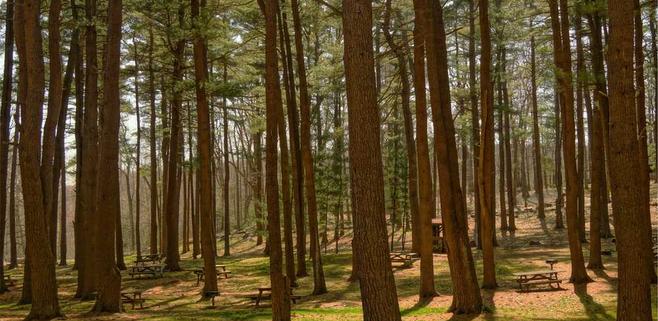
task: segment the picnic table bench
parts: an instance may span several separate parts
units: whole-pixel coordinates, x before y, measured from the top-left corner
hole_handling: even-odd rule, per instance
[[[558,278],[558,273],[563,271],[551,270],[543,270],[541,271],[535,271],[516,273],[512,274],[515,276],[520,288],[521,292],[528,292],[531,286],[540,285],[548,285],[552,289],[561,289],[560,285],[563,281]]]
[[[255,306],[259,306],[260,302],[264,300],[271,300],[272,291],[272,287],[259,287],[258,289],[257,287],[258,293],[256,294],[250,294],[246,296],[248,298],[254,301],[255,301]],[[290,290],[290,297],[292,302],[295,303],[302,297],[298,295],[294,295],[292,291],[293,291],[291,287]]]
[[[218,296],[219,296],[219,291],[207,291],[206,293],[205,291],[205,296],[210,298],[212,306],[215,306],[215,297]]]
[[[140,309],[143,309],[143,304],[146,300],[142,298],[142,291],[137,290],[133,290],[131,291],[122,291],[121,294],[122,304],[127,303],[131,304],[132,306],[133,311],[138,303]]]
[[[7,286],[11,286],[15,285],[16,282],[17,281],[11,278],[11,275],[8,274],[4,274],[4,281]]]
[[[139,256],[134,260],[135,265],[158,264],[162,263],[161,262],[164,257],[164,255],[160,254],[148,254],[150,255],[145,255]]]
[[[149,275],[153,277],[163,277],[165,265],[159,264],[138,264],[130,267],[131,270],[128,273],[133,279],[135,275],[140,276],[145,275]]]
[[[216,265],[216,273],[218,278],[222,278],[228,279],[230,274],[232,273],[231,271],[227,270],[225,265]],[[202,281],[206,272],[202,269],[194,269],[193,272],[196,275],[197,279],[197,284],[195,285],[199,286],[201,280]]]
[[[392,263],[402,263],[403,268],[404,267],[409,267],[414,263],[412,262],[416,260],[420,257],[417,253],[409,252],[408,253],[402,252],[391,252],[389,256]]]

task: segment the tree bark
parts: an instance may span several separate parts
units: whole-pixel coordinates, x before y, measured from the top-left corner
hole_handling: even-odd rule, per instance
[[[495,272],[494,251],[493,241],[495,237],[494,229],[495,221],[495,206],[493,200],[495,198],[494,175],[495,166],[494,161],[494,125],[493,84],[491,78],[491,42],[488,6],[488,0],[479,0],[481,44],[480,87],[481,116],[483,128],[480,138],[479,174],[480,178],[479,186],[480,192],[481,220],[483,266],[484,277],[482,287],[486,289],[492,289],[497,287]]]
[[[11,99],[12,93],[13,67],[14,39],[13,30],[14,0],[8,0],[6,4],[4,56],[4,64],[2,90],[2,95],[0,105],[0,262],[4,262],[4,253],[7,199],[8,156],[9,154]],[[4,264],[0,264],[0,294],[8,290],[4,280]]]
[[[553,42],[555,63],[558,68],[556,75],[559,87],[562,126],[563,132],[562,136],[566,183],[566,208],[567,228],[572,268],[570,282],[577,284],[592,282],[586,272],[578,230],[578,178],[576,156],[573,91],[571,66],[569,35],[568,9],[566,0],[559,0],[559,8],[557,0],[549,0],[551,15],[551,24],[553,32]]]
[[[265,17],[265,24],[266,32],[265,37],[266,81],[266,180],[268,223],[268,242],[270,246],[269,256],[270,260],[270,280],[272,288],[272,321],[290,321],[290,296],[288,279],[283,275],[280,224],[279,201],[279,191],[277,175],[277,148],[278,122],[284,117],[279,113],[282,109],[281,90],[279,80],[277,45],[277,22],[278,2],[274,0],[258,0],[260,7]]]
[[[183,81],[184,55],[186,40],[183,38],[176,40],[173,50],[174,59],[173,68],[173,75],[174,86],[170,110],[171,120],[169,145],[167,178],[166,206],[166,258],[165,262],[166,266],[169,271],[179,271],[180,267],[179,263],[180,259],[179,248],[179,211],[180,189],[179,164],[181,153],[181,119],[180,115],[182,107],[182,90],[179,83]],[[184,17],[185,13],[183,4],[181,3],[178,9],[178,21],[181,27],[184,22]]]
[[[115,221],[120,221],[119,170],[118,166],[119,158],[119,148],[118,144],[120,120],[120,56],[122,13],[122,0],[110,0],[107,11],[107,43],[105,49],[103,77],[103,108],[100,116],[102,120],[102,130],[99,145],[100,152],[98,166],[103,169],[98,178],[98,192],[96,202],[96,216],[95,239],[96,273],[100,274],[97,298],[93,310],[96,313],[108,312],[113,313],[122,311],[121,288],[121,276],[117,268],[113,252],[115,231],[120,231],[121,226],[116,226]]]
[[[414,79],[416,118],[416,142],[418,165],[419,207],[418,212],[420,229],[418,234],[421,278],[420,282],[419,295],[421,299],[434,297],[438,294],[435,288],[434,279],[433,246],[431,225],[432,215],[432,202],[433,198],[431,165],[430,163],[427,124],[428,115],[427,109],[425,65],[425,37],[423,28],[417,22],[413,29]],[[414,1],[414,9],[416,17],[420,16],[422,8],[419,8],[419,1]]]
[[[645,233],[638,233],[638,227],[649,226],[649,215],[646,211],[643,178],[638,175],[642,171],[641,159],[636,156],[640,154],[640,144],[637,138],[637,130],[635,100],[633,52],[633,35],[634,3],[630,0],[609,2],[608,13],[610,21],[610,36],[608,56],[610,90],[609,94],[610,104],[610,123],[609,127],[610,147],[610,172],[613,203],[613,210],[619,266],[619,280],[617,310],[617,320],[649,320],[652,316],[650,285],[647,268],[650,266],[648,253],[650,245]]]
[[[536,51],[536,47],[535,36],[533,35],[530,40],[531,52],[531,97],[533,130],[532,134],[533,144],[534,170],[534,187],[537,198],[537,217],[541,220],[545,220],[544,180],[543,182],[543,164],[541,142],[539,126],[539,117],[537,97],[537,74]]]
[[[365,321],[388,320],[401,320],[394,279],[389,258],[389,252],[386,242],[387,237],[386,232],[383,167],[381,155],[380,134],[380,118],[377,104],[376,83],[374,64],[372,29],[372,5],[371,1],[358,0],[343,2],[344,54],[346,88],[348,108],[348,128],[350,136],[349,152],[352,202],[354,213],[354,227],[353,252],[363,305],[363,317]]]
[[[40,23],[40,0],[17,0],[14,23],[19,59],[19,102],[22,112],[20,151],[20,164],[23,199],[32,201],[24,203],[26,246],[26,269],[24,290],[32,304],[26,320],[48,320],[61,316],[57,295],[57,286],[55,270],[55,257],[50,246],[42,181],[40,175],[40,139],[45,87],[45,72]]]
[[[476,13],[475,4],[476,0],[469,0],[469,47],[468,51],[469,69],[469,96],[471,111],[472,140],[473,162],[473,203],[475,219],[474,237],[477,248],[481,249],[481,212],[479,190],[479,172],[480,138],[480,125],[478,99],[478,94],[476,88],[476,67],[475,36],[475,19]]]
[[[76,264],[78,268],[78,288],[75,296],[84,299],[90,299],[97,288],[97,279],[95,271],[93,270],[94,258],[93,250],[94,246],[93,242],[94,236],[92,231],[95,225],[95,201],[97,184],[98,148],[98,73],[97,50],[97,32],[95,24],[87,24],[85,32],[85,65],[86,71],[85,76],[85,94],[84,123],[82,131],[81,172],[81,185],[77,197],[80,197],[80,214],[75,221],[80,230],[80,242],[76,248],[78,261]],[[95,20],[97,7],[96,0],[85,0],[85,18],[89,21]]]
[[[150,225],[149,234],[150,254],[154,254],[158,253],[158,226],[157,221],[158,199],[157,177],[158,169],[156,137],[156,100],[155,77],[153,61],[154,39],[152,27],[149,27],[149,41],[148,60],[149,82],[150,106],[150,142],[149,146],[150,150],[150,177],[151,181],[150,198]]]
[[[194,59],[195,85],[197,109],[197,151],[199,159],[199,179],[200,191],[198,195],[200,208],[196,215],[201,216],[201,247],[204,264],[205,278],[203,292],[204,296],[213,291],[218,291],[215,266],[215,251],[212,245],[213,239],[213,225],[211,171],[211,154],[210,115],[207,95],[205,87],[208,78],[206,40],[201,30],[208,22],[200,16],[200,11],[205,9],[205,0],[191,0],[192,16],[196,28],[194,34]]]
[[[467,232],[466,210],[463,206],[462,191],[459,185],[458,157],[456,149],[454,125],[449,103],[450,92],[447,61],[447,53],[442,8],[438,2],[427,3],[423,0],[422,5],[421,24],[424,29],[430,89],[430,98],[435,137],[435,153],[438,177],[437,192],[440,196],[442,217],[445,229],[445,237],[449,250],[448,257],[451,273],[451,277],[455,294],[449,310],[455,313],[480,313],[482,302],[479,290]]]

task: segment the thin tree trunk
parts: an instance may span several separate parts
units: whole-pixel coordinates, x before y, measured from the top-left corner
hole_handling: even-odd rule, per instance
[[[153,29],[150,26],[149,31],[149,43],[148,60],[149,82],[150,106],[150,124],[149,128],[150,134],[150,177],[151,181],[150,196],[150,227],[149,234],[150,254],[154,254],[158,253],[158,232],[157,216],[158,204],[158,197],[157,178],[158,168],[156,138],[156,100],[155,77],[153,62],[154,40]]]
[[[577,210],[578,235],[581,243],[587,243],[585,228],[585,212],[584,189],[585,157],[585,137],[583,113],[584,96],[583,79],[585,72],[584,57],[582,39],[582,19],[579,13],[575,16],[576,50],[577,55],[576,62],[576,114],[577,158],[577,187],[578,191]]]
[[[419,216],[419,232],[418,236],[420,245],[420,266],[421,282],[419,290],[420,299],[433,297],[439,294],[435,290],[434,278],[433,247],[431,224],[432,216],[432,177],[428,143],[427,124],[428,117],[427,112],[425,63],[425,37],[423,28],[416,23],[413,30],[414,78],[416,117],[416,142],[418,161]],[[419,1],[414,1],[414,9],[416,17],[420,16],[422,8],[419,8]]]
[[[488,0],[479,0],[481,40],[482,44],[481,55],[482,55],[480,68],[481,114],[483,129],[480,140],[479,174],[480,178],[479,186],[480,192],[482,246],[484,274],[482,288],[492,289],[497,287],[495,272],[494,253],[494,244],[495,206],[493,201],[495,192],[493,175],[495,167],[494,160],[494,129],[493,86],[491,78],[491,50],[490,27],[488,13]]]
[[[290,296],[288,280],[283,274],[280,226],[279,199],[277,172],[277,148],[278,122],[284,117],[279,114],[282,109],[281,91],[278,76],[277,33],[277,22],[278,2],[274,0],[259,0],[259,4],[265,17],[266,34],[265,38],[266,80],[266,179],[268,222],[268,243],[270,247],[270,280],[272,288],[272,321],[290,321]]]
[[[194,31],[194,59],[195,85],[197,109],[197,151],[199,159],[199,184],[200,190],[198,196],[200,208],[196,215],[201,216],[201,248],[203,255],[205,275],[203,292],[204,296],[210,292],[218,290],[217,285],[215,261],[215,250],[212,244],[213,240],[212,184],[211,165],[210,166],[212,152],[211,148],[210,115],[205,86],[208,78],[206,41],[200,29]],[[205,0],[191,0],[192,14],[192,19],[196,22],[195,26],[201,28],[207,24],[206,20],[199,20],[200,10],[205,8]]]
[[[136,124],[137,125],[136,132],[136,159],[135,164],[136,168],[135,179],[135,200],[136,204],[135,213],[135,228],[133,232],[133,246],[137,257],[141,257],[141,234],[140,230],[141,218],[141,158],[141,114],[139,96],[139,62],[138,58],[139,54],[137,43],[135,38],[133,37],[135,72],[134,78],[135,102]]]
[[[473,203],[475,219],[474,237],[477,248],[481,249],[481,211],[479,191],[479,172],[480,138],[480,130],[478,98],[476,87],[476,68],[475,37],[475,19],[476,13],[475,4],[476,0],[469,0],[469,47],[468,51],[469,69],[469,97],[471,110],[472,142],[473,160],[472,164],[473,168]]]
[[[532,135],[533,143],[534,169],[534,186],[537,197],[537,217],[541,220],[545,219],[544,183],[543,178],[543,164],[541,142],[539,126],[539,117],[537,97],[537,77],[536,48],[535,37],[534,34],[531,38],[531,83],[532,87],[531,102],[532,107],[533,129]]]
[[[0,262],[4,262],[4,253],[7,198],[8,155],[9,152],[11,100],[12,92],[13,68],[14,38],[13,31],[14,0],[8,0],[6,4],[4,62],[2,92],[2,96],[0,106]],[[4,264],[0,264],[0,294],[8,290],[4,280]]]

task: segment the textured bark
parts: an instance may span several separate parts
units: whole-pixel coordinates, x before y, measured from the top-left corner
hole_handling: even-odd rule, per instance
[[[534,187],[537,198],[537,217],[541,220],[545,219],[545,204],[544,195],[543,166],[541,142],[539,126],[539,118],[537,96],[537,78],[536,47],[534,34],[531,38],[531,87],[532,85],[531,94],[532,115],[533,129],[532,133],[533,147],[534,171]]]
[[[469,47],[468,51],[469,69],[469,96],[471,111],[472,142],[473,160],[473,203],[475,218],[474,238],[476,243],[477,248],[481,249],[481,212],[479,192],[479,175],[480,135],[480,128],[478,99],[478,95],[476,87],[476,67],[475,36],[475,24],[476,8],[475,4],[476,0],[469,0]]]
[[[438,179],[437,189],[441,202],[441,212],[445,230],[445,237],[449,250],[448,257],[454,293],[453,300],[449,310],[455,313],[479,313],[482,307],[482,303],[468,237],[466,210],[463,206],[463,196],[459,183],[458,156],[454,139],[455,135],[453,120],[450,108],[450,96],[447,60],[447,52],[442,8],[436,0],[430,4],[424,0],[418,0],[421,13],[419,21],[425,35],[425,42],[430,90],[430,99],[435,137],[435,151]]]
[[[209,105],[205,87],[208,78],[206,40],[201,28],[206,25],[207,21],[200,19],[200,12],[205,6],[205,0],[191,0],[192,18],[195,23],[194,42],[194,59],[195,85],[197,109],[197,150],[199,157],[199,182],[200,188],[199,199],[200,209],[197,215],[201,216],[201,239],[205,273],[203,294],[218,290],[217,285],[214,249],[212,245],[213,239],[213,214],[212,209],[211,160],[212,154],[211,145]]]
[[[2,96],[0,104],[0,262],[4,262],[4,253],[7,199],[8,158],[9,152],[10,128],[9,129],[12,91],[14,39],[13,30],[14,0],[8,0],[6,4],[4,56],[4,64],[2,90]],[[0,264],[0,294],[8,290],[4,280],[4,264]]]
[[[65,157],[65,139],[66,133],[65,131],[69,99],[73,77],[74,69],[77,64],[79,58],[79,31],[76,27],[73,32],[64,78],[62,95],[62,99],[56,135],[56,152],[54,160],[53,169],[54,174],[52,184],[52,189],[54,197],[52,210],[56,212],[50,216],[57,217],[57,196],[59,192],[61,180],[61,192],[62,198],[61,202],[60,231],[60,266],[66,266],[66,242],[67,238],[66,231],[67,220],[66,195],[66,191],[65,178],[66,174]]]
[[[607,186],[608,168],[607,164],[609,160],[608,131],[609,108],[606,81],[606,75],[604,67],[603,46],[603,42],[601,32],[601,12],[595,11],[587,15],[590,32],[592,59],[592,73],[594,74],[595,84],[594,99],[595,97],[595,109],[599,108],[602,133],[601,137],[604,153],[601,164],[603,168],[604,174],[601,182],[602,196],[606,205],[601,207],[601,237],[606,238],[612,237],[609,220],[608,207],[608,188]]]
[[[174,86],[170,111],[171,117],[170,136],[168,158],[167,182],[166,203],[166,258],[165,263],[169,271],[179,271],[180,267],[179,263],[180,259],[179,248],[179,209],[180,191],[179,164],[181,157],[181,116],[183,93],[179,83],[183,81],[184,55],[186,40],[183,38],[177,40],[173,50],[174,59],[173,66],[173,76]],[[178,22],[181,27],[184,23],[185,13],[183,4],[181,3],[178,9]]]
[[[319,242],[317,208],[314,171],[311,144],[311,122],[310,101],[308,93],[308,86],[306,78],[306,69],[304,61],[304,50],[302,40],[301,20],[299,12],[299,5],[297,0],[291,0],[295,33],[296,60],[298,69],[300,94],[300,120],[301,124],[300,131],[300,135],[302,154],[302,161],[304,169],[304,185],[309,222],[310,252],[313,263],[314,272],[314,294],[321,294],[327,292],[322,264]],[[302,271],[298,270],[298,275],[302,275]],[[302,256],[298,253],[298,261]],[[318,141],[318,147],[323,145]],[[320,137],[320,131],[317,136]],[[300,250],[298,243],[298,251]]]
[[[26,320],[47,320],[61,316],[57,295],[57,285],[55,271],[55,257],[49,245],[48,230],[43,190],[43,183],[40,176],[40,141],[45,85],[45,72],[40,23],[40,0],[17,0],[14,24],[20,66],[19,73],[19,102],[22,112],[20,151],[20,164],[23,199],[32,201],[24,203],[26,247],[26,268],[23,300],[28,299],[32,305]]]
[[[139,89],[139,53],[137,43],[135,38],[133,36],[134,58],[135,67],[134,72],[135,107],[136,121],[137,128],[136,129],[136,157],[135,164],[136,168],[135,179],[135,202],[136,202],[134,223],[135,228],[132,236],[135,253],[137,257],[141,257],[141,234],[140,230],[141,218],[141,143],[141,115]]]
[[[41,178],[43,186],[44,201],[51,251],[56,254],[57,236],[57,212],[56,203],[57,193],[54,193],[52,183],[58,174],[54,172],[54,161],[56,150],[56,138],[57,124],[60,117],[60,111],[62,107],[62,93],[63,89],[62,76],[62,62],[60,48],[61,39],[60,30],[61,12],[62,4],[61,0],[53,0],[50,4],[48,18],[48,41],[49,63],[48,106],[43,132],[41,159]]]
[[[632,0],[609,2],[608,13],[610,21],[610,36],[608,56],[610,89],[609,95],[610,109],[609,135],[610,139],[610,173],[619,268],[619,280],[617,310],[617,320],[650,320],[652,316],[650,282],[647,271],[649,256],[644,254],[650,251],[650,242],[642,232],[638,233],[637,228],[650,225],[643,189],[643,178],[638,175],[642,169],[641,160],[638,156],[640,145],[637,138],[637,125],[636,121],[633,52],[633,33],[634,4]]]
[[[576,126],[577,148],[577,188],[578,192],[577,205],[577,213],[578,235],[581,243],[587,243],[585,228],[585,211],[584,188],[585,166],[585,136],[583,112],[584,112],[584,86],[585,66],[582,39],[582,19],[580,13],[577,13],[574,21],[576,36]]]
[[[493,84],[491,78],[491,40],[488,7],[488,0],[479,0],[481,44],[480,87],[481,116],[483,129],[480,138],[479,172],[480,180],[479,184],[480,196],[483,267],[483,288],[490,289],[497,287],[495,274],[494,251],[494,245],[495,205],[493,201],[495,192],[494,183],[494,172],[495,168],[494,159],[494,125]]]
[[[93,267],[93,250],[94,246],[93,242],[94,236],[92,231],[94,227],[96,189],[97,185],[98,147],[98,78],[97,45],[97,32],[95,24],[87,24],[85,32],[85,94],[84,123],[82,131],[81,187],[76,197],[80,197],[80,213],[77,217],[76,224],[80,230],[79,234],[80,238],[77,256],[79,260],[76,264],[79,270],[76,296],[85,299],[90,299],[97,286],[97,277]],[[96,19],[96,0],[85,0],[85,12],[87,20],[92,21]]]
[[[280,118],[278,122],[279,132],[281,183],[283,207],[284,253],[286,275],[290,282],[291,286],[296,286],[295,265],[293,247],[292,225],[293,209],[292,202],[290,193],[291,189],[290,179],[291,167],[295,173],[295,155],[290,162],[290,154],[296,154],[292,150],[294,146],[296,139],[290,138],[291,149],[288,148],[288,141],[286,131],[286,124],[283,109],[279,114]],[[286,93],[286,102],[290,124],[294,123],[290,114],[291,111],[296,109],[296,99],[294,93],[294,79],[292,76],[289,38],[283,28],[287,28],[286,15],[279,10],[278,20],[280,49],[283,72],[284,89]],[[296,194],[298,186],[293,182],[293,190]],[[291,136],[296,129],[291,125]],[[294,174],[293,180],[295,179],[297,174]],[[295,211],[299,208],[295,207]]]
[[[636,100],[636,115],[637,133],[639,145],[639,151],[640,171],[638,172],[642,189],[642,204],[643,208],[642,213],[648,214],[647,222],[651,222],[650,209],[650,189],[649,164],[647,138],[646,101],[644,68],[644,59],[642,15],[639,0],[634,0],[635,11],[634,28],[635,26],[634,39],[635,68]],[[649,262],[648,271],[651,282],[655,284],[657,280],[655,271],[654,256],[652,252],[646,251],[645,254],[648,258],[647,262]],[[647,225],[642,228],[645,230],[647,241],[651,243],[652,231],[652,227]]]
[[[566,183],[566,208],[567,228],[572,268],[570,282],[577,284],[587,283],[592,281],[587,274],[584,263],[581,244],[578,233],[578,218],[577,214],[578,198],[578,178],[576,158],[574,113],[574,103],[569,38],[568,8],[565,0],[559,0],[559,8],[557,0],[550,0],[551,22],[553,33],[553,42],[555,63],[558,68],[556,75],[559,86],[560,103],[563,134],[562,136]]]
[[[154,254],[158,253],[158,223],[157,219],[158,201],[158,197],[157,178],[158,168],[156,138],[156,100],[155,77],[153,61],[154,41],[153,30],[149,27],[149,45],[148,58],[149,86],[150,124],[149,129],[150,141],[149,145],[150,151],[150,178],[151,182],[150,197],[150,223],[149,236],[150,254]]]
[[[282,109],[281,90],[279,80],[277,45],[277,22],[278,2],[274,0],[259,0],[259,4],[265,17],[265,26],[266,32],[265,37],[266,83],[266,180],[268,223],[268,243],[270,247],[269,255],[270,265],[270,280],[272,288],[272,321],[290,321],[290,296],[288,279],[283,275],[280,224],[279,201],[279,190],[277,174],[277,149],[278,123],[283,117],[280,113]]]
[[[388,255],[385,215],[383,166],[381,156],[380,133],[380,119],[377,103],[372,34],[372,5],[370,1],[357,0],[343,2],[344,56],[348,110],[348,128],[350,135],[349,152],[352,202],[354,214],[354,237],[353,241],[354,261],[363,304],[363,319],[367,321],[401,320],[394,279]]]
[[[82,231],[81,223],[82,219],[82,198],[78,196],[82,189],[83,138],[84,108],[85,108],[84,97],[85,92],[84,59],[80,44],[86,37],[80,31],[83,27],[78,24],[78,44],[77,49],[79,58],[74,66],[75,88],[75,128],[74,130],[76,155],[75,153],[76,169],[76,173],[75,188],[76,192],[75,205],[74,222],[73,226],[74,230],[74,243],[75,247],[74,258],[74,267],[80,274],[79,265],[82,260],[81,256]],[[71,5],[73,9],[72,14],[74,21],[79,21],[79,9],[74,0],[72,0]],[[72,45],[71,49],[75,48]],[[80,276],[77,280],[80,281]],[[78,294],[76,289],[76,295]]]
[[[438,295],[434,282],[433,245],[431,225],[432,213],[432,177],[429,153],[427,126],[427,109],[425,65],[425,55],[424,34],[421,26],[417,22],[413,29],[414,79],[416,118],[416,143],[418,164],[419,216],[419,229],[418,236],[420,261],[420,272],[421,276],[419,292],[420,298],[430,298]],[[414,10],[417,17],[420,13],[419,1],[414,1]]]
[[[114,223],[120,220],[121,212],[120,208],[119,169],[119,134],[121,101],[120,96],[120,56],[122,13],[122,0],[110,0],[107,11],[107,43],[105,48],[103,78],[103,104],[101,113],[102,129],[99,145],[100,152],[98,166],[103,169],[102,174],[99,170],[96,204],[96,224],[94,228],[95,246],[94,253],[96,260],[95,272],[102,276],[99,280],[97,296],[93,311],[97,313],[109,312],[113,313],[122,311],[121,288],[121,276],[117,268],[114,255],[114,234],[122,228]]]
[[[225,98],[224,97],[222,106],[223,116],[223,163],[224,167],[223,184],[224,227],[224,256],[230,256],[230,212],[229,191],[230,181],[229,158],[230,151],[228,141],[228,106]],[[226,73],[226,66],[224,66],[224,73]]]

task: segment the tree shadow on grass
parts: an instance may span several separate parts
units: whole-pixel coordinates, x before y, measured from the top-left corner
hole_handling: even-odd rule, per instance
[[[401,315],[404,316],[411,314],[425,307],[431,303],[434,298],[434,297],[423,297],[425,298],[420,297],[419,300],[413,307],[405,309],[401,311]],[[437,296],[439,295],[437,294],[435,297]]]
[[[594,300],[592,296],[587,293],[587,284],[574,284],[575,293],[576,293],[584,307],[589,320],[598,321],[614,321],[615,317],[611,315],[606,312],[604,306]]]

